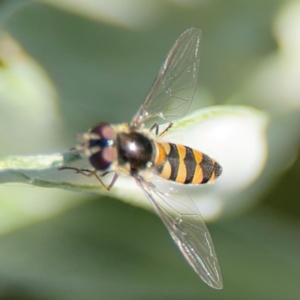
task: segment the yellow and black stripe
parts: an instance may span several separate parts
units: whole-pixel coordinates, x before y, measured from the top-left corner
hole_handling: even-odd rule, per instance
[[[205,154],[186,146],[169,143],[156,143],[156,155],[154,164],[159,175],[165,179],[185,184],[201,184],[213,181],[213,180],[221,175],[222,169],[218,163]]]

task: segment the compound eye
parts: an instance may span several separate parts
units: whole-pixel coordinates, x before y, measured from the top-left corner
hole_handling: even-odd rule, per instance
[[[107,123],[103,122],[104,123],[101,123],[96,126],[89,132],[94,133],[95,133],[99,135],[101,139],[108,140],[113,139],[115,138],[115,134],[113,128],[109,125],[111,124]]]
[[[89,159],[92,166],[97,170],[103,171],[108,169],[113,162],[115,157],[115,150],[113,146],[114,145],[115,135],[114,129],[107,123],[100,123],[89,132],[97,134],[100,138],[91,138],[89,141],[89,147],[92,149],[97,147],[99,150],[91,155]]]
[[[110,167],[114,160],[115,155],[115,151],[114,148],[108,147],[104,147],[104,148],[95,153],[90,156],[89,160],[92,166],[97,170],[105,171],[106,170]]]

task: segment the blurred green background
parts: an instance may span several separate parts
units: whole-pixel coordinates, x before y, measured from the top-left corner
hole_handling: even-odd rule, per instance
[[[45,69],[57,92],[53,94],[55,122],[45,127],[39,125],[29,129],[25,127],[17,128],[26,141],[10,135],[10,124],[0,112],[1,132],[8,134],[7,141],[1,137],[0,155],[49,153],[68,149],[74,145],[76,135],[103,119],[117,123],[130,120],[143,100],[168,50],[179,35],[189,27],[200,27],[203,32],[199,87],[207,94],[211,104],[248,104],[263,110],[270,115],[269,142],[270,155],[265,170],[252,189],[258,188],[260,195],[241,209],[239,214],[233,214],[209,226],[222,270],[224,289],[218,292],[205,285],[187,264],[169,236],[165,228],[154,214],[109,198],[34,187],[1,186],[0,239],[0,299],[265,299],[300,299],[300,162],[299,158],[300,124],[300,93],[293,81],[300,83],[300,50],[299,36],[286,37],[285,33],[300,32],[300,23],[294,22],[300,15],[300,1],[179,1],[99,1],[92,10],[84,9],[91,1],[74,1],[69,7],[64,0],[43,2],[0,0],[0,14],[1,28],[13,36],[29,55]],[[18,126],[19,112],[9,120]],[[28,115],[30,106],[22,112]],[[43,139],[54,141],[47,144]],[[80,2],[81,8],[74,9]]]

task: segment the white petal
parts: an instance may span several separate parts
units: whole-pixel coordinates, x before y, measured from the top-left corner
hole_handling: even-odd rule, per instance
[[[2,128],[1,135],[1,145],[0,154],[16,154],[35,153],[54,150],[56,148],[61,135],[61,122],[56,104],[57,96],[56,92],[51,82],[42,67],[28,55],[24,51],[20,45],[9,35],[1,31],[0,36],[0,100],[1,124],[5,124],[5,128]]]

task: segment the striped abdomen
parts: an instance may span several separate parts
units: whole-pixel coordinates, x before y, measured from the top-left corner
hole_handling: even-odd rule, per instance
[[[216,178],[221,175],[222,169],[218,163],[205,154],[186,146],[169,143],[159,143],[155,142],[156,150],[156,155],[154,164],[160,176],[166,179],[185,184],[201,184],[213,181]]]

